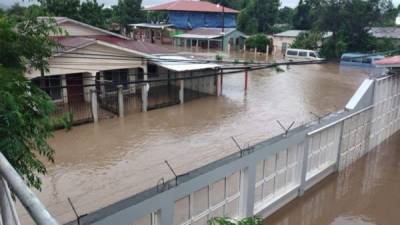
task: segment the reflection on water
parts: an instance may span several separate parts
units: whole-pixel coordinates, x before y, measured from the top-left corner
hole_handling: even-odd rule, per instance
[[[226,75],[223,80],[223,97],[209,97],[162,109],[129,115],[124,118],[106,120],[96,124],[89,124],[73,128],[71,132],[57,131],[50,143],[56,151],[55,164],[49,165],[49,174],[43,178],[44,184],[42,192],[38,194],[40,198],[57,218],[64,222],[75,217],[67,202],[67,197],[71,197],[78,211],[83,214],[94,210],[155,185],[160,178],[171,179],[172,175],[164,163],[167,159],[178,173],[183,173],[235,152],[237,148],[230,138],[234,136],[243,145],[254,144],[282,132],[276,120],[280,120],[284,125],[294,121],[299,125],[314,118],[310,112],[323,115],[343,107],[366,76],[356,70],[340,73],[338,65],[333,64],[320,65],[294,66],[281,73],[270,70],[255,71],[250,73],[248,91],[244,92],[244,74]]]
[[[400,132],[343,171],[338,174],[331,175],[327,179],[310,190],[302,197],[297,199],[274,214],[265,221],[265,225],[398,225],[400,218],[400,192]]]

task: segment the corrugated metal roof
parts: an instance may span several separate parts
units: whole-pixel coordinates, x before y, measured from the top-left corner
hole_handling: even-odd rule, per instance
[[[305,32],[309,32],[305,30],[289,30],[287,31],[286,31],[279,33],[273,35],[273,36],[284,37],[296,37],[302,33]]]
[[[156,64],[166,69],[178,72],[191,71],[207,69],[215,69],[221,67],[221,65],[212,63],[195,63],[194,60],[183,56],[171,55],[163,55],[165,56],[160,56],[157,58],[153,58],[151,61]]]
[[[223,7],[217,5],[209,2],[204,1],[188,0],[180,0],[176,1],[162,4],[155,6],[145,8],[145,10],[154,11],[186,11],[205,12],[221,12],[222,14]],[[226,7],[224,7],[224,12],[227,13],[235,13],[235,14],[239,13],[239,11]]]
[[[184,38],[203,39],[212,39],[221,37],[230,33],[236,30],[237,29],[231,28],[225,28],[223,33],[221,28],[199,28],[191,30],[190,30],[183,34],[176,35],[173,37]]]
[[[392,56],[394,57],[389,57],[384,59],[373,62],[377,67],[385,67],[389,68],[394,67],[400,67],[400,56]]]
[[[389,38],[400,39],[400,27],[372,27],[371,29],[370,27],[369,33],[373,36],[377,38]]]

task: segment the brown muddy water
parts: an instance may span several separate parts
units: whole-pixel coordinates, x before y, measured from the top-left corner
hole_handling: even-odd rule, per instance
[[[169,179],[173,177],[163,160],[168,160],[177,173],[183,173],[223,157],[238,150],[231,139],[232,135],[243,145],[251,145],[283,132],[275,120],[288,124],[296,120],[296,126],[316,118],[310,112],[322,115],[342,108],[366,76],[365,73],[352,69],[342,70],[335,64],[320,65],[292,66],[284,72],[278,73],[272,70],[255,71],[250,73],[248,90],[244,93],[244,75],[240,74],[223,76],[223,95],[219,97],[208,97],[188,102],[184,104],[151,111],[144,113],[131,114],[122,119],[116,118],[102,121],[96,124],[88,124],[76,127],[69,132],[61,130],[56,132],[50,143],[56,151],[55,164],[48,164],[48,174],[43,179],[43,191],[37,194],[53,215],[61,222],[66,222],[76,218],[67,200],[69,196],[80,214],[84,214],[95,210],[156,185],[157,181],[162,177]]]
[[[264,222],[265,225],[396,225],[400,224],[400,135],[400,131],[361,159],[351,165],[343,171],[332,175],[306,192],[304,196],[293,201],[269,217]]]

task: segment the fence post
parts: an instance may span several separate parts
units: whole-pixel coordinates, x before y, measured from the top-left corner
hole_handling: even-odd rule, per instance
[[[182,78],[180,81],[180,85],[179,96],[180,104],[183,104],[184,102],[184,81]]]
[[[341,151],[342,140],[344,129],[344,125],[345,121],[342,121],[340,126],[340,130],[339,134],[340,133],[338,146],[338,150],[336,158],[336,163],[335,168],[336,166],[336,171],[339,171],[340,167]]]
[[[266,61],[268,61],[269,55],[269,45],[267,45],[266,48]]]
[[[2,181],[3,178],[1,178],[0,181],[0,202],[1,212],[2,224],[7,225],[11,225],[13,224],[13,220],[11,208],[9,201],[7,197],[7,192],[5,184]]]
[[[96,90],[91,89],[90,91],[91,101],[92,112],[93,120],[94,122],[98,122],[98,108],[97,95]]]
[[[118,105],[119,113],[119,117],[124,117],[124,109],[123,92],[123,87],[122,85],[118,85],[117,87],[118,99]]]
[[[239,214],[241,218],[253,216],[254,210],[254,197],[255,193],[256,175],[256,167],[255,163],[253,163],[241,171],[241,179],[240,184],[241,190],[239,206]]]
[[[148,97],[149,85],[150,84],[146,83],[142,86],[142,110],[143,112],[147,112],[148,102]]]
[[[246,67],[245,72],[245,85],[244,90],[247,91],[248,85],[248,71]]]
[[[310,143],[309,143],[311,139],[310,138],[308,135],[306,135],[304,145],[303,153],[302,166],[301,173],[299,191],[299,196],[302,196],[304,193],[305,192],[306,178],[308,163],[308,154],[310,146]]]

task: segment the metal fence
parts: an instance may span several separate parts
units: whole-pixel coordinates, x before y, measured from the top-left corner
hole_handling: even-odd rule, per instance
[[[148,190],[89,214],[80,220],[80,224],[149,225],[187,225],[191,224],[206,225],[208,219],[218,216],[226,216],[236,218],[251,216],[255,214],[266,217],[281,207],[330,174],[344,168],[364,155],[400,128],[400,76],[389,76],[372,80],[367,88],[360,88],[351,100],[351,107],[329,115],[319,120],[292,130],[287,133],[275,137],[180,176],[175,180],[163,182]],[[75,220],[68,224],[76,224]]]

